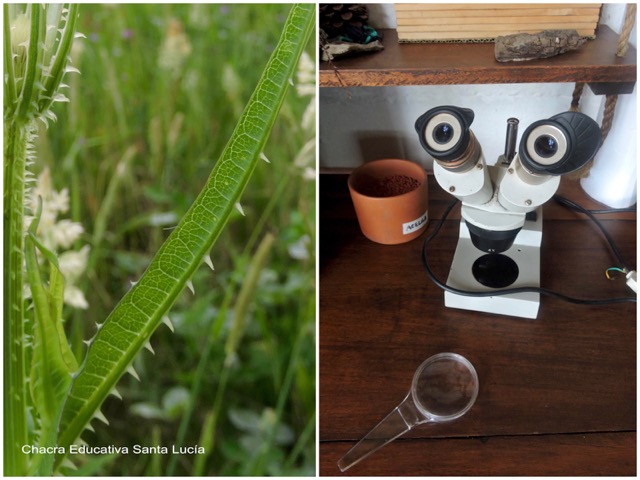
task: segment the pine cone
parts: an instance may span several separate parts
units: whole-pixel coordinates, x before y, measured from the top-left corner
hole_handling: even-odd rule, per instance
[[[364,43],[367,35],[364,32],[364,28],[367,24],[368,20],[368,11],[366,5],[362,4],[319,4],[320,18],[320,28],[325,31],[329,39],[337,37],[342,37],[356,43]]]

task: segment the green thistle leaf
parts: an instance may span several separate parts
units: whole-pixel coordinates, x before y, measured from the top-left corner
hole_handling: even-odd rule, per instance
[[[62,321],[62,311],[64,295],[64,279],[60,272],[55,254],[47,249],[35,236],[42,209],[40,201],[39,210],[31,224],[26,240],[26,254],[27,274],[35,309],[35,321],[33,351],[31,366],[30,387],[33,404],[40,422],[40,445],[45,446],[56,445],[57,427],[62,413],[62,409],[72,381],[72,374],[77,371],[78,365],[66,339]],[[30,470],[30,474],[51,475],[55,458],[53,454],[34,456]],[[48,289],[43,283],[36,253],[37,248],[49,262],[50,277]]]
[[[257,163],[277,116],[301,53],[306,45],[315,23],[315,4],[297,4],[292,8],[281,37],[247,106],[233,134],[200,194],[182,220],[157,253],[147,270],[138,282],[123,298],[98,331],[90,346],[83,366],[74,381],[63,413],[58,444],[65,449],[77,439],[138,353],[142,349],[206,256],[225,225],[248,182]],[[58,464],[64,459],[60,456],[56,460]]]

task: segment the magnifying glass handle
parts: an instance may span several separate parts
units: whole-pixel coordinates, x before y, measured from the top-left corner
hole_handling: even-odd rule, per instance
[[[417,408],[410,394],[406,398],[377,425],[338,461],[338,466],[343,472],[350,468],[374,452],[407,432],[416,425],[427,421],[424,415]]]

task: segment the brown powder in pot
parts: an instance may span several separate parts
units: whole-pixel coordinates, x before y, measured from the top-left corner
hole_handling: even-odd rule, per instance
[[[398,174],[399,175],[392,175],[379,180],[366,186],[367,187],[360,191],[365,195],[373,197],[390,197],[404,194],[416,189],[420,186],[420,182],[410,176]]]

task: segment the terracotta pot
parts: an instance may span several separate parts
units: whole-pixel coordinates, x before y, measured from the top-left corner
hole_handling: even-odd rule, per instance
[[[427,176],[425,170],[417,164],[406,160],[394,159],[386,159],[368,162],[354,170],[347,181],[361,230],[366,237],[375,242],[383,244],[397,244],[407,242],[416,238],[425,230],[428,222],[428,195]]]

